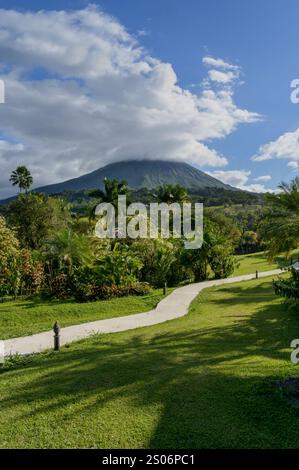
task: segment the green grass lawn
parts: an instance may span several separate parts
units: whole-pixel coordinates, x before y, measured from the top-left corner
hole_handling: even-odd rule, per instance
[[[152,310],[163,297],[163,289],[158,289],[145,296],[132,296],[107,300],[85,303],[77,303],[74,301],[47,301],[36,299],[31,300],[0,303],[0,340],[20,336],[28,335],[48,330],[52,328],[55,321],[59,321],[61,327],[97,320],[127,315]]]
[[[0,375],[0,447],[5,448],[33,447],[42,448],[78,447],[97,448],[299,448],[299,410],[286,401],[274,385],[274,380],[290,375],[299,375],[299,367],[290,362],[290,341],[299,337],[299,312],[290,312],[273,293],[270,279],[260,279],[206,290],[194,301],[187,316],[159,325],[122,333],[97,336],[71,345],[58,353],[50,352],[7,364]]]
[[[276,269],[283,266],[288,266],[290,262],[290,257],[286,260],[285,256],[280,256],[275,259],[275,261],[271,262],[268,261],[266,252],[260,252],[256,253],[244,255],[240,255],[236,256],[239,263],[239,267],[235,270],[232,276],[242,275],[255,273],[256,270],[260,271],[267,271]],[[299,255],[299,250],[295,250],[288,256],[293,256],[294,261],[298,259]]]

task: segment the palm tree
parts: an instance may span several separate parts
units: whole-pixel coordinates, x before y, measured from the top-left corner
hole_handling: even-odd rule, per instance
[[[32,185],[33,183],[33,179],[30,172],[26,167],[27,166],[18,166],[12,173],[9,181],[12,182],[13,187],[14,186],[19,186],[20,192],[23,190],[27,193]]]
[[[112,179],[104,178],[104,190],[97,189],[89,192],[89,197],[96,198],[100,201],[96,205],[92,207],[90,214],[90,220],[93,220],[95,217],[95,209],[99,203],[111,203],[114,207],[117,214],[118,204],[118,195],[124,195],[129,196],[129,191],[127,182],[125,180],[119,181],[116,179]],[[130,202],[127,198],[127,204]]]
[[[279,185],[280,193],[275,195],[268,195],[268,199],[272,206],[271,210],[268,215],[262,227],[262,233],[268,244],[269,256],[272,260],[277,255],[281,253],[287,253],[298,246],[299,240],[299,177],[297,177],[288,184],[283,182]]]
[[[155,196],[158,202],[161,203],[165,203],[169,204],[173,203],[177,203],[181,204],[185,202],[188,202],[189,200],[188,194],[186,189],[178,184],[176,185],[169,184],[165,184],[157,188],[157,193]]]
[[[87,265],[90,264],[92,257],[91,240],[86,236],[77,234],[68,229],[63,229],[55,234],[55,235],[48,243],[48,247],[47,254],[51,262],[57,260],[60,269],[65,269],[69,276],[71,275],[74,267],[83,264]]]

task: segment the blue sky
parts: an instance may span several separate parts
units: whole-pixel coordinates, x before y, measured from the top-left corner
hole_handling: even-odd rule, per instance
[[[201,93],[203,81],[207,75],[207,68],[201,60],[205,57],[212,57],[240,67],[240,74],[233,87],[233,102],[240,109],[259,114],[259,119],[237,123],[234,129],[226,132],[219,138],[207,137],[205,143],[219,154],[225,157],[228,163],[224,166],[211,165],[192,161],[195,165],[233,184],[239,179],[239,187],[262,184],[267,188],[275,188],[282,179],[288,180],[297,175],[299,164],[299,146],[296,132],[299,127],[299,106],[290,102],[290,82],[299,76],[298,54],[299,34],[298,22],[299,12],[298,0],[253,0],[249,1],[227,0],[161,0],[104,0],[91,2],[100,6],[103,12],[114,17],[150,56],[171,65],[177,77],[177,84],[184,90],[189,90],[193,94]],[[81,1],[0,1],[0,8],[24,11],[85,9],[89,2]],[[39,169],[36,156],[32,164],[41,183],[73,176],[96,166],[94,161],[84,167],[76,160],[69,172],[67,163],[53,173]],[[2,127],[0,114],[1,135],[8,135],[14,145],[34,145],[21,140],[22,130],[15,130],[5,120]],[[27,77],[42,80],[55,77],[52,69],[50,75],[46,65],[35,63],[27,73]],[[0,65],[18,68],[17,57],[12,65],[0,47]],[[261,161],[253,161],[252,157],[258,153]],[[65,152],[71,153],[71,147],[67,144]],[[9,161],[4,167],[7,173],[10,167]],[[19,79],[25,81],[25,72]],[[8,149],[10,156],[14,149]],[[268,177],[259,181],[258,177]],[[18,36],[15,26],[14,35]],[[49,153],[44,158],[51,158]],[[5,194],[9,189],[5,186]]]

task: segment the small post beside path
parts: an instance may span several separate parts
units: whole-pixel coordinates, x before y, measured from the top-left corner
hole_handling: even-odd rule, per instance
[[[256,279],[258,279],[259,275],[258,270],[256,270]]]
[[[54,351],[59,351],[60,349],[60,326],[57,321],[56,321],[53,327],[54,335]]]
[[[167,282],[165,282],[163,290],[163,294],[166,295],[167,293]]]

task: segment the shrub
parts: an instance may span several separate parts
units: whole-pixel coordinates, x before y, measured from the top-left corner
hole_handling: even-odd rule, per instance
[[[42,194],[32,193],[27,194],[21,194],[13,201],[9,205],[7,211],[7,219],[10,225],[15,228],[18,238],[22,247],[33,249],[38,249],[42,247],[45,240],[59,229],[67,226],[71,219],[69,208],[62,199],[47,196]]]
[[[214,247],[209,257],[209,263],[212,270],[216,279],[220,279],[228,277],[233,273],[236,265],[236,261],[229,251],[224,249],[220,246],[221,247]]]
[[[132,284],[130,287],[130,294],[139,296],[137,295],[143,296],[149,294],[151,291],[151,285],[145,282],[137,282],[139,283]]]
[[[42,291],[43,297],[51,297],[61,299],[66,299],[72,297],[72,286],[69,279],[68,275],[64,274],[65,273],[60,273],[53,277],[48,277],[47,287]]]
[[[35,294],[39,292],[43,284],[45,276],[44,275],[44,267],[42,262],[38,260],[34,260],[33,257],[32,252],[26,249],[22,249],[20,255],[20,268],[21,278],[20,293],[28,295]]]
[[[291,303],[296,304],[299,299],[299,272],[294,269],[291,269],[291,278],[275,281],[273,283],[275,294],[284,298]]]
[[[21,276],[19,262],[20,252],[19,247],[19,243],[13,231],[8,228],[4,218],[0,216],[0,296],[7,296],[12,295],[16,296],[18,293]]]
[[[109,299],[117,297],[122,297],[130,295],[146,295],[151,292],[150,284],[145,283],[133,283],[135,284],[119,286],[113,285],[108,286],[106,285],[86,284],[82,284],[78,285],[75,291],[75,299],[80,302],[84,302]]]
[[[147,282],[156,287],[162,287],[166,280],[169,285],[174,285],[180,282],[184,276],[184,270],[181,264],[181,258],[179,242],[176,244],[172,241],[160,239],[149,239],[147,240],[137,240],[132,246],[132,250],[142,263],[142,267],[139,274],[139,279],[143,281]]]
[[[121,285],[132,284],[138,281],[138,275],[143,265],[142,261],[125,245],[123,245],[116,243],[111,251],[97,259],[96,265],[93,269],[96,274],[97,279],[102,279],[102,284],[109,285]]]
[[[85,266],[75,269],[72,279],[72,291],[76,300],[81,301],[88,301],[104,299],[109,299],[115,297],[120,297],[130,295],[145,295],[149,293],[151,289],[149,284],[144,282],[138,282],[135,277],[131,275],[120,277],[125,282],[117,284],[113,282],[109,273],[103,272],[102,265],[98,265],[90,267]],[[117,275],[117,280],[120,280]]]

